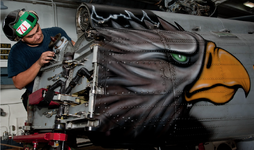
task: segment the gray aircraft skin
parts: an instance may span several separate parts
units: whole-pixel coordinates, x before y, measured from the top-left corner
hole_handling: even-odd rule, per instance
[[[252,86],[254,63],[253,49],[254,38],[253,34],[254,24],[249,22],[180,14],[156,11],[133,9],[83,3],[77,10],[76,19],[76,24],[78,39],[74,47],[67,41],[63,47],[56,50],[57,57],[48,65],[41,69],[41,75],[35,79],[33,93],[43,88],[48,88],[44,98],[40,103],[31,97],[29,99],[30,106],[28,110],[28,124],[25,128],[27,133],[37,132],[41,133],[51,130],[64,132],[68,135],[79,137],[87,136],[94,144],[109,147],[125,147],[146,146],[150,147],[183,144],[196,144],[210,141],[233,140],[251,140],[254,134],[254,104],[253,100],[254,94]],[[22,141],[17,136],[16,141]]]

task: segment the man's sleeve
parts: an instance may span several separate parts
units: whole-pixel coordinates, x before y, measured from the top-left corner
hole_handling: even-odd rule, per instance
[[[20,57],[23,57],[21,56],[17,57],[11,52],[8,57],[8,67],[7,65],[8,73],[8,78],[12,78],[12,77],[17,75],[25,70],[24,66],[22,64],[19,60]]]
[[[18,65],[20,64],[14,61],[16,60],[14,59],[9,55],[8,60],[8,67],[7,65],[8,71],[8,77],[11,78],[14,76],[15,76],[19,73],[18,69],[19,69]]]

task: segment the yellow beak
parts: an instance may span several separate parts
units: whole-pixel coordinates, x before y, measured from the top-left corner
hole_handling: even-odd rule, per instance
[[[187,93],[185,93],[185,97],[187,101],[200,100],[205,100],[203,99],[209,100],[215,103],[225,103],[232,99],[234,95],[238,88],[243,88],[247,97],[250,90],[250,78],[246,70],[240,62],[236,58],[226,51],[222,49],[216,47],[213,42],[208,42],[206,49],[206,54],[204,62],[203,69],[200,75],[200,77],[197,81]]]

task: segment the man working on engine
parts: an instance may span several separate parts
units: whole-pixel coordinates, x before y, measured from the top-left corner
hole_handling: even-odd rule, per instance
[[[52,60],[55,54],[48,46],[51,40],[50,36],[54,36],[59,33],[70,41],[72,41],[73,46],[75,44],[62,28],[56,27],[41,29],[38,23],[38,16],[34,11],[16,10],[9,13],[5,18],[3,24],[3,30],[5,34],[10,40],[15,41],[19,41],[13,45],[9,54],[8,59],[8,77],[12,79],[16,88],[21,89],[25,87],[27,89],[25,95],[24,93],[22,97],[24,105],[26,109],[27,101],[23,96],[27,96],[27,93],[32,93],[34,80],[43,65],[47,63]]]

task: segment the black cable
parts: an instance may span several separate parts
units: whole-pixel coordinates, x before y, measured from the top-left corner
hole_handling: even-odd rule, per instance
[[[72,80],[69,85],[66,89],[64,93],[65,94],[69,94],[73,88],[77,85],[80,79],[84,76],[89,80],[87,81],[91,81],[92,79],[92,71],[89,71],[85,68],[83,67],[79,69],[76,75]]]

